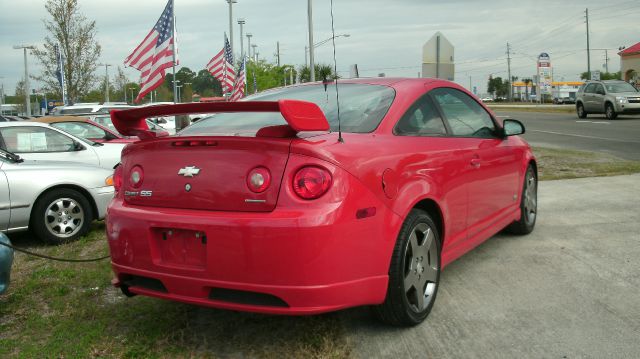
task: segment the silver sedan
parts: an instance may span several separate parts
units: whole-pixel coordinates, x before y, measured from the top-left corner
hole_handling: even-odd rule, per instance
[[[92,220],[105,218],[107,204],[114,196],[113,171],[95,166],[66,162],[44,161],[27,161],[14,154],[0,149],[0,232],[16,232],[30,229],[41,239],[49,243],[58,244],[74,240],[88,232]]]

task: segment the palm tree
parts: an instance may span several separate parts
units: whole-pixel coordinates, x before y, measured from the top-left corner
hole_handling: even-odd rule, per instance
[[[527,101],[529,101],[529,97],[528,88],[529,83],[532,83],[532,80],[528,78],[525,78],[521,80],[525,83],[525,97]]]

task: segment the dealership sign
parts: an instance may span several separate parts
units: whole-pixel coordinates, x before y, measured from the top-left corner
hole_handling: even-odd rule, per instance
[[[549,55],[546,53],[541,53],[538,58],[537,65],[537,72],[539,81],[540,91],[541,94],[551,94],[552,90],[552,69]]]

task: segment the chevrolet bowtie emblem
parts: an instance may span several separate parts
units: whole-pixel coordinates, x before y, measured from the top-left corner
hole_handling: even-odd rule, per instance
[[[178,175],[181,175],[185,177],[193,177],[199,174],[200,170],[200,169],[194,166],[186,166],[188,167],[181,168],[178,173]]]

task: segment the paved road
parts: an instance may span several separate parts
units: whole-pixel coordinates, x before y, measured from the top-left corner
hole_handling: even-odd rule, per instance
[[[410,329],[387,328],[370,319],[366,310],[358,309],[344,312],[349,340],[355,347],[355,356],[364,358],[640,358],[640,211],[640,175],[544,182],[540,184],[539,215],[537,227],[532,234],[522,237],[501,234],[490,239],[443,270],[441,286],[433,311],[425,323]]]
[[[589,115],[587,119],[581,120],[574,114],[544,113],[507,111],[497,109],[496,114],[502,118],[510,117],[520,120],[525,124],[526,132],[524,136],[532,145],[561,148],[566,148],[590,151],[606,152],[622,158],[633,160],[640,160],[640,116],[625,116],[609,122],[603,115]]]

